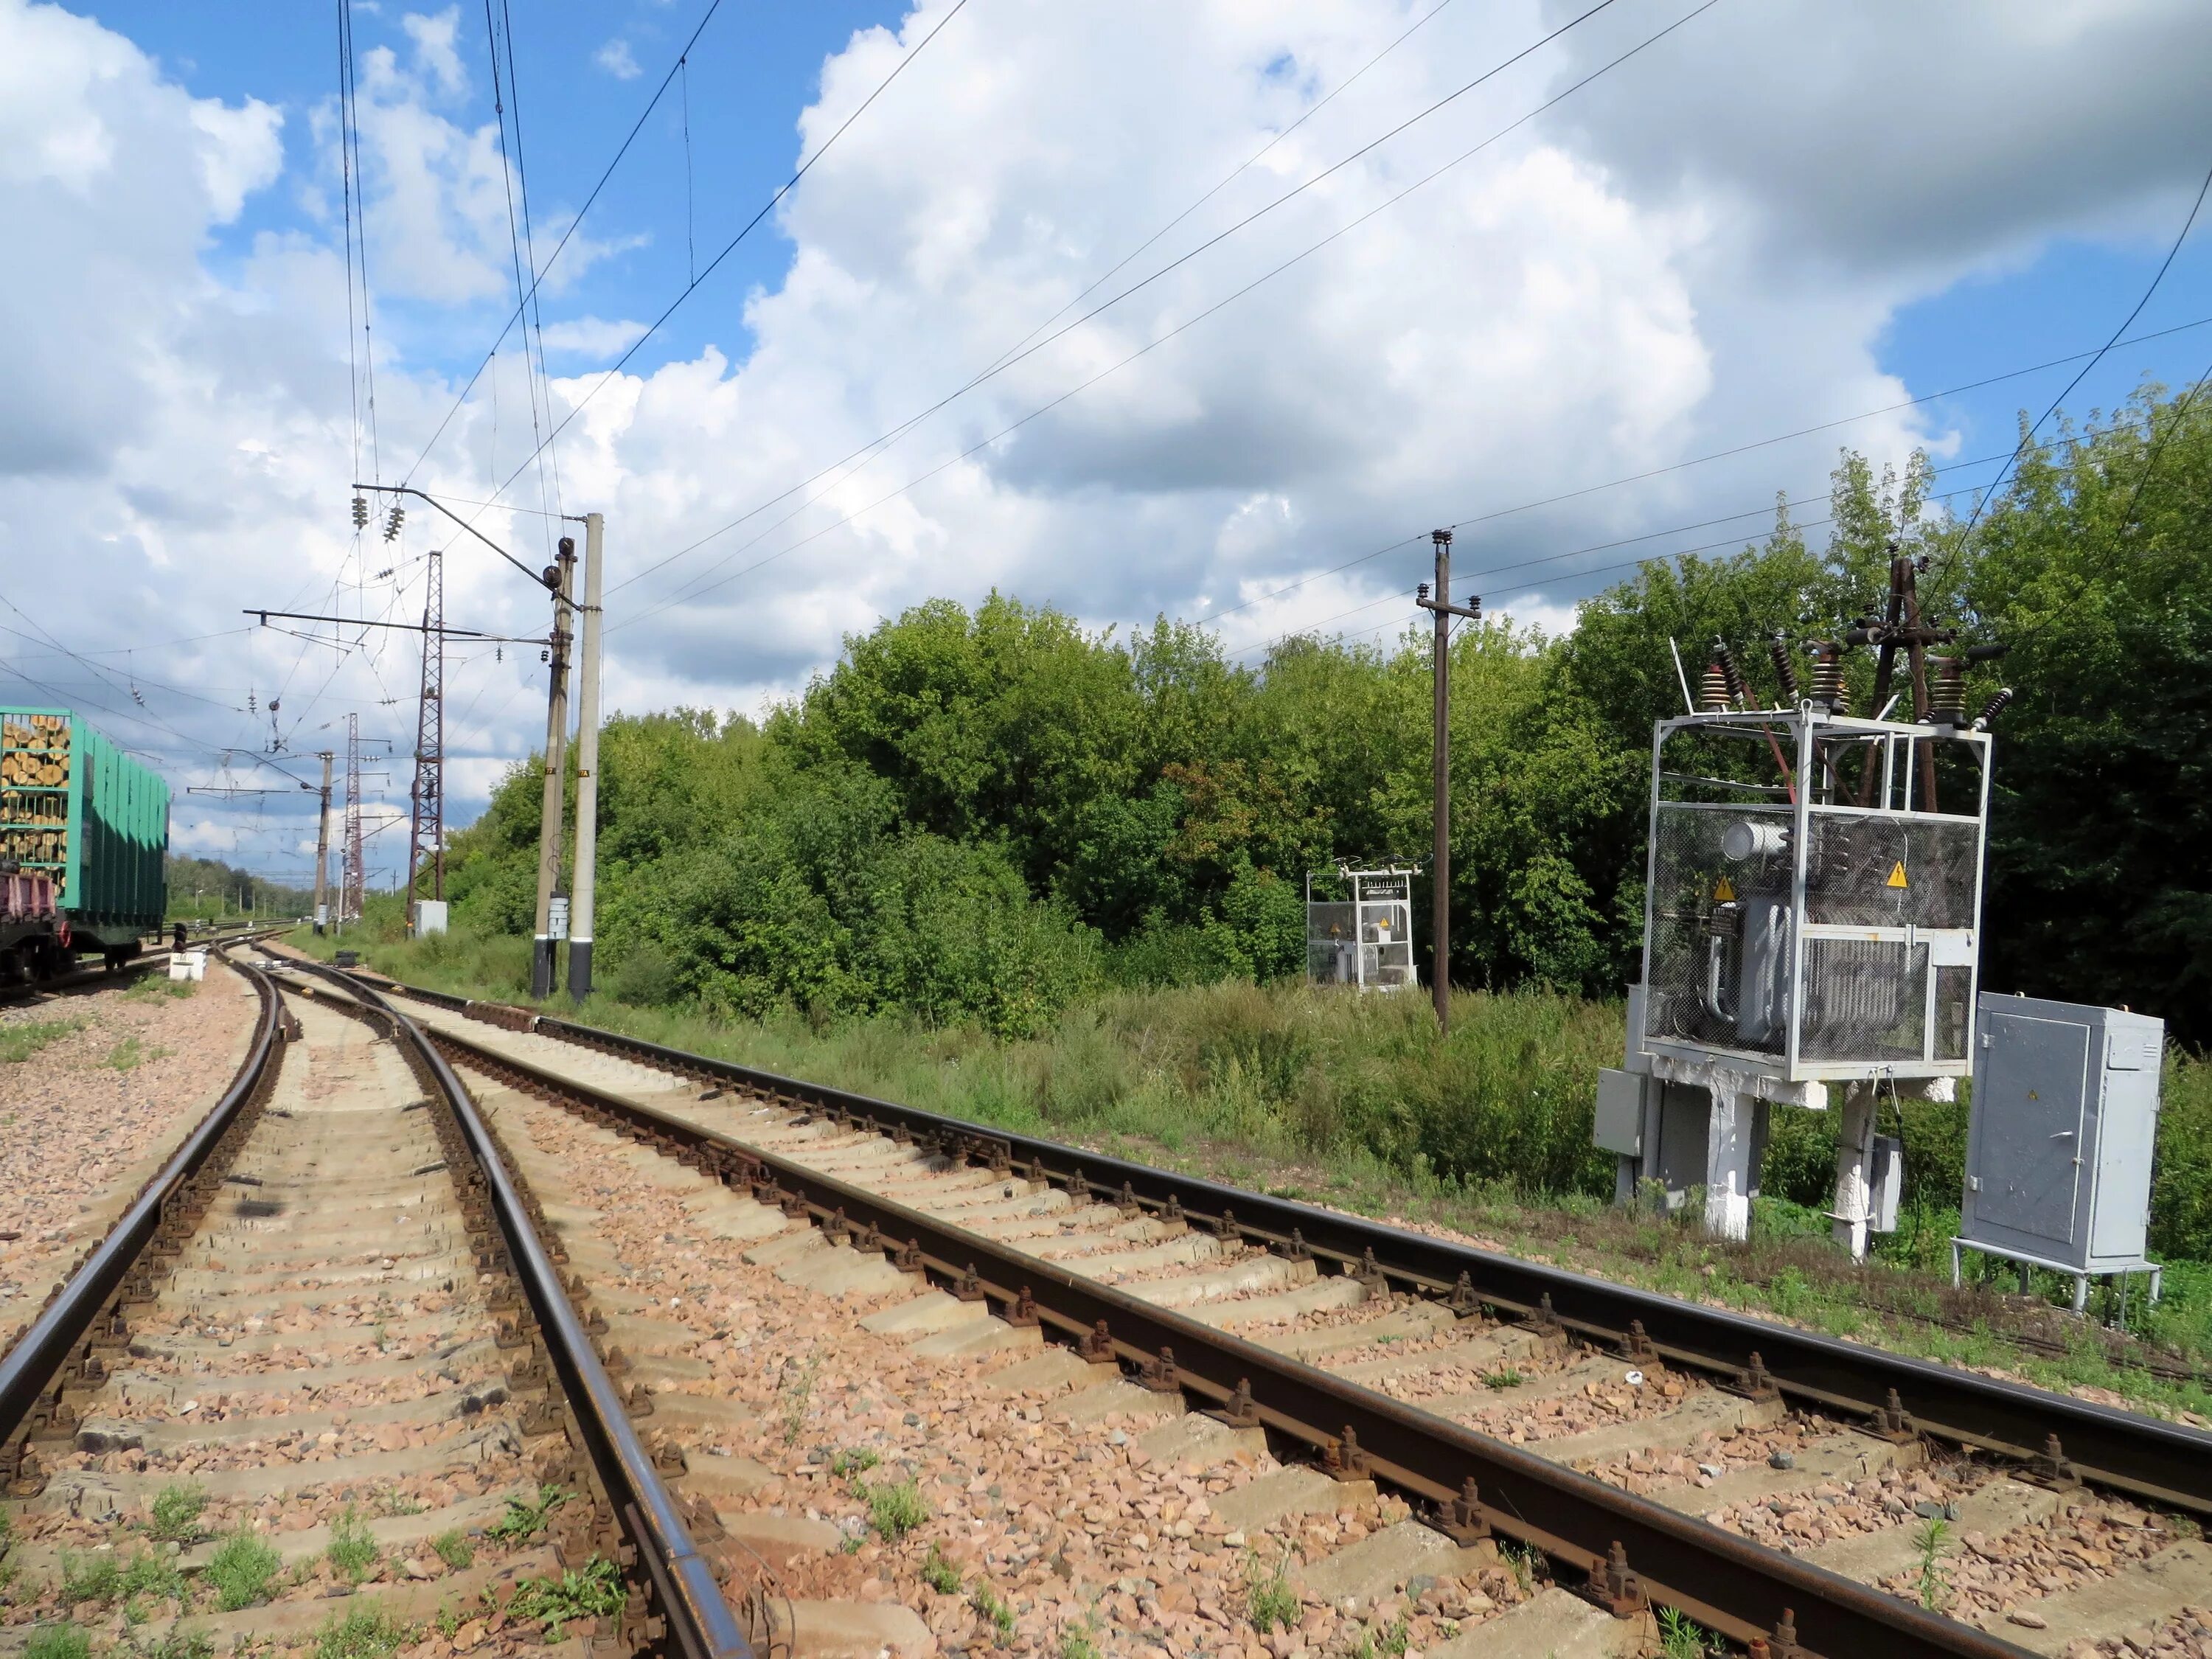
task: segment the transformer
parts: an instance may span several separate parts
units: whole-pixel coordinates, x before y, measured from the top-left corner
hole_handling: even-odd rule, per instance
[[[1393,863],[1373,868],[1359,868],[1342,860],[1331,871],[1320,872],[1322,880],[1350,895],[1348,898],[1316,898],[1316,872],[1309,872],[1305,882],[1308,981],[1315,985],[1350,984],[1363,989],[1395,990],[1419,983],[1413,953],[1411,882],[1419,866]]]
[[[1658,1075],[1704,1082],[1711,1073],[1741,1077],[1760,1098],[1821,1108],[1830,1082],[1953,1079],[1970,1073],[1988,787],[1988,735],[1978,731],[1847,718],[1807,702],[1792,710],[1693,714],[1658,722],[1655,739],[1646,907],[1642,1045]],[[1948,786],[1931,801],[1929,782]]]
[[[1850,717],[1818,688],[1794,707],[1744,710],[1741,688],[1708,687],[1707,710],[1656,722],[1654,732],[1643,982],[1630,991],[1627,1066],[1604,1080],[1595,1143],[1620,1156],[1618,1194],[1625,1200],[1655,1181],[1674,1205],[1701,1185],[1708,1229],[1728,1237],[1746,1236],[1770,1104],[1826,1109],[1832,1086],[1844,1089],[1834,1218],[1839,1240],[1863,1256],[1869,1232],[1893,1226],[1902,1163],[1874,1129],[1878,1091],[1946,1097],[1972,1069],[1990,739],[1949,707],[1925,723]]]

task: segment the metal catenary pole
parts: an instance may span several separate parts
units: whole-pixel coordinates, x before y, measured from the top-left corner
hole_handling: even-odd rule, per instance
[[[552,994],[556,968],[552,934],[552,901],[558,876],[562,817],[567,705],[567,678],[575,556],[574,538],[564,537],[559,540],[557,566],[547,573],[547,586],[554,593],[555,619],[549,653],[550,666],[532,966],[532,995],[541,1000]]]
[[[328,925],[327,879],[333,751],[319,751],[322,767],[314,886],[313,930],[322,934]]]
[[[1434,598],[1427,583],[1418,590],[1417,605],[1434,615],[1433,681],[1434,715],[1433,760],[1432,943],[1432,995],[1440,1031],[1448,1030],[1449,989],[1449,629],[1452,616],[1480,620],[1480,599],[1471,606],[1454,605],[1449,599],[1449,562],[1452,531],[1443,527],[1431,532],[1435,554]]]
[[[580,1006],[591,993],[595,890],[596,807],[598,787],[600,688],[601,596],[604,569],[604,514],[595,512],[585,515],[584,599],[581,606],[577,747],[578,778],[571,901],[568,987],[572,1000]]]
[[[443,849],[442,824],[442,684],[444,627],[442,617],[442,554],[435,550],[428,554],[415,774],[410,789],[410,832],[407,866],[404,925],[410,938],[418,931],[416,906],[421,868],[426,860],[431,865],[431,898],[442,901]]]

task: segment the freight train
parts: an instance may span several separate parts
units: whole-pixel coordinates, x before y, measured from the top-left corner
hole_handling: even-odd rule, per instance
[[[168,787],[164,781],[70,710],[0,707],[0,982],[47,977],[74,969],[78,953],[100,953],[112,967],[137,954],[143,935],[159,932],[166,907],[165,860],[168,841]]]

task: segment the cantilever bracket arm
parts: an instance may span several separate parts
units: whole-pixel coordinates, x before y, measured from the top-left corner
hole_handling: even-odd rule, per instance
[[[1471,605],[1463,605],[1431,599],[1429,584],[1423,583],[1417,588],[1417,607],[1434,612],[1460,617],[1470,620],[1480,620],[1482,615],[1479,596]]]
[[[522,572],[534,585],[548,586],[540,573],[533,570],[428,494],[411,487],[402,485],[365,484],[356,482],[353,487],[356,490],[410,495],[426,502]]]

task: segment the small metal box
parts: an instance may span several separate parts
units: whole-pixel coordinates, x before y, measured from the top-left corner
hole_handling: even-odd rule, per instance
[[[1642,1157],[1647,1078],[1627,1071],[1606,1068],[1600,1070],[1592,1143],[1598,1148],[1632,1158]]]
[[[2080,1275],[2143,1269],[2163,1040],[2162,1021],[2128,1012],[1988,994],[1980,997],[1960,1243]]]

